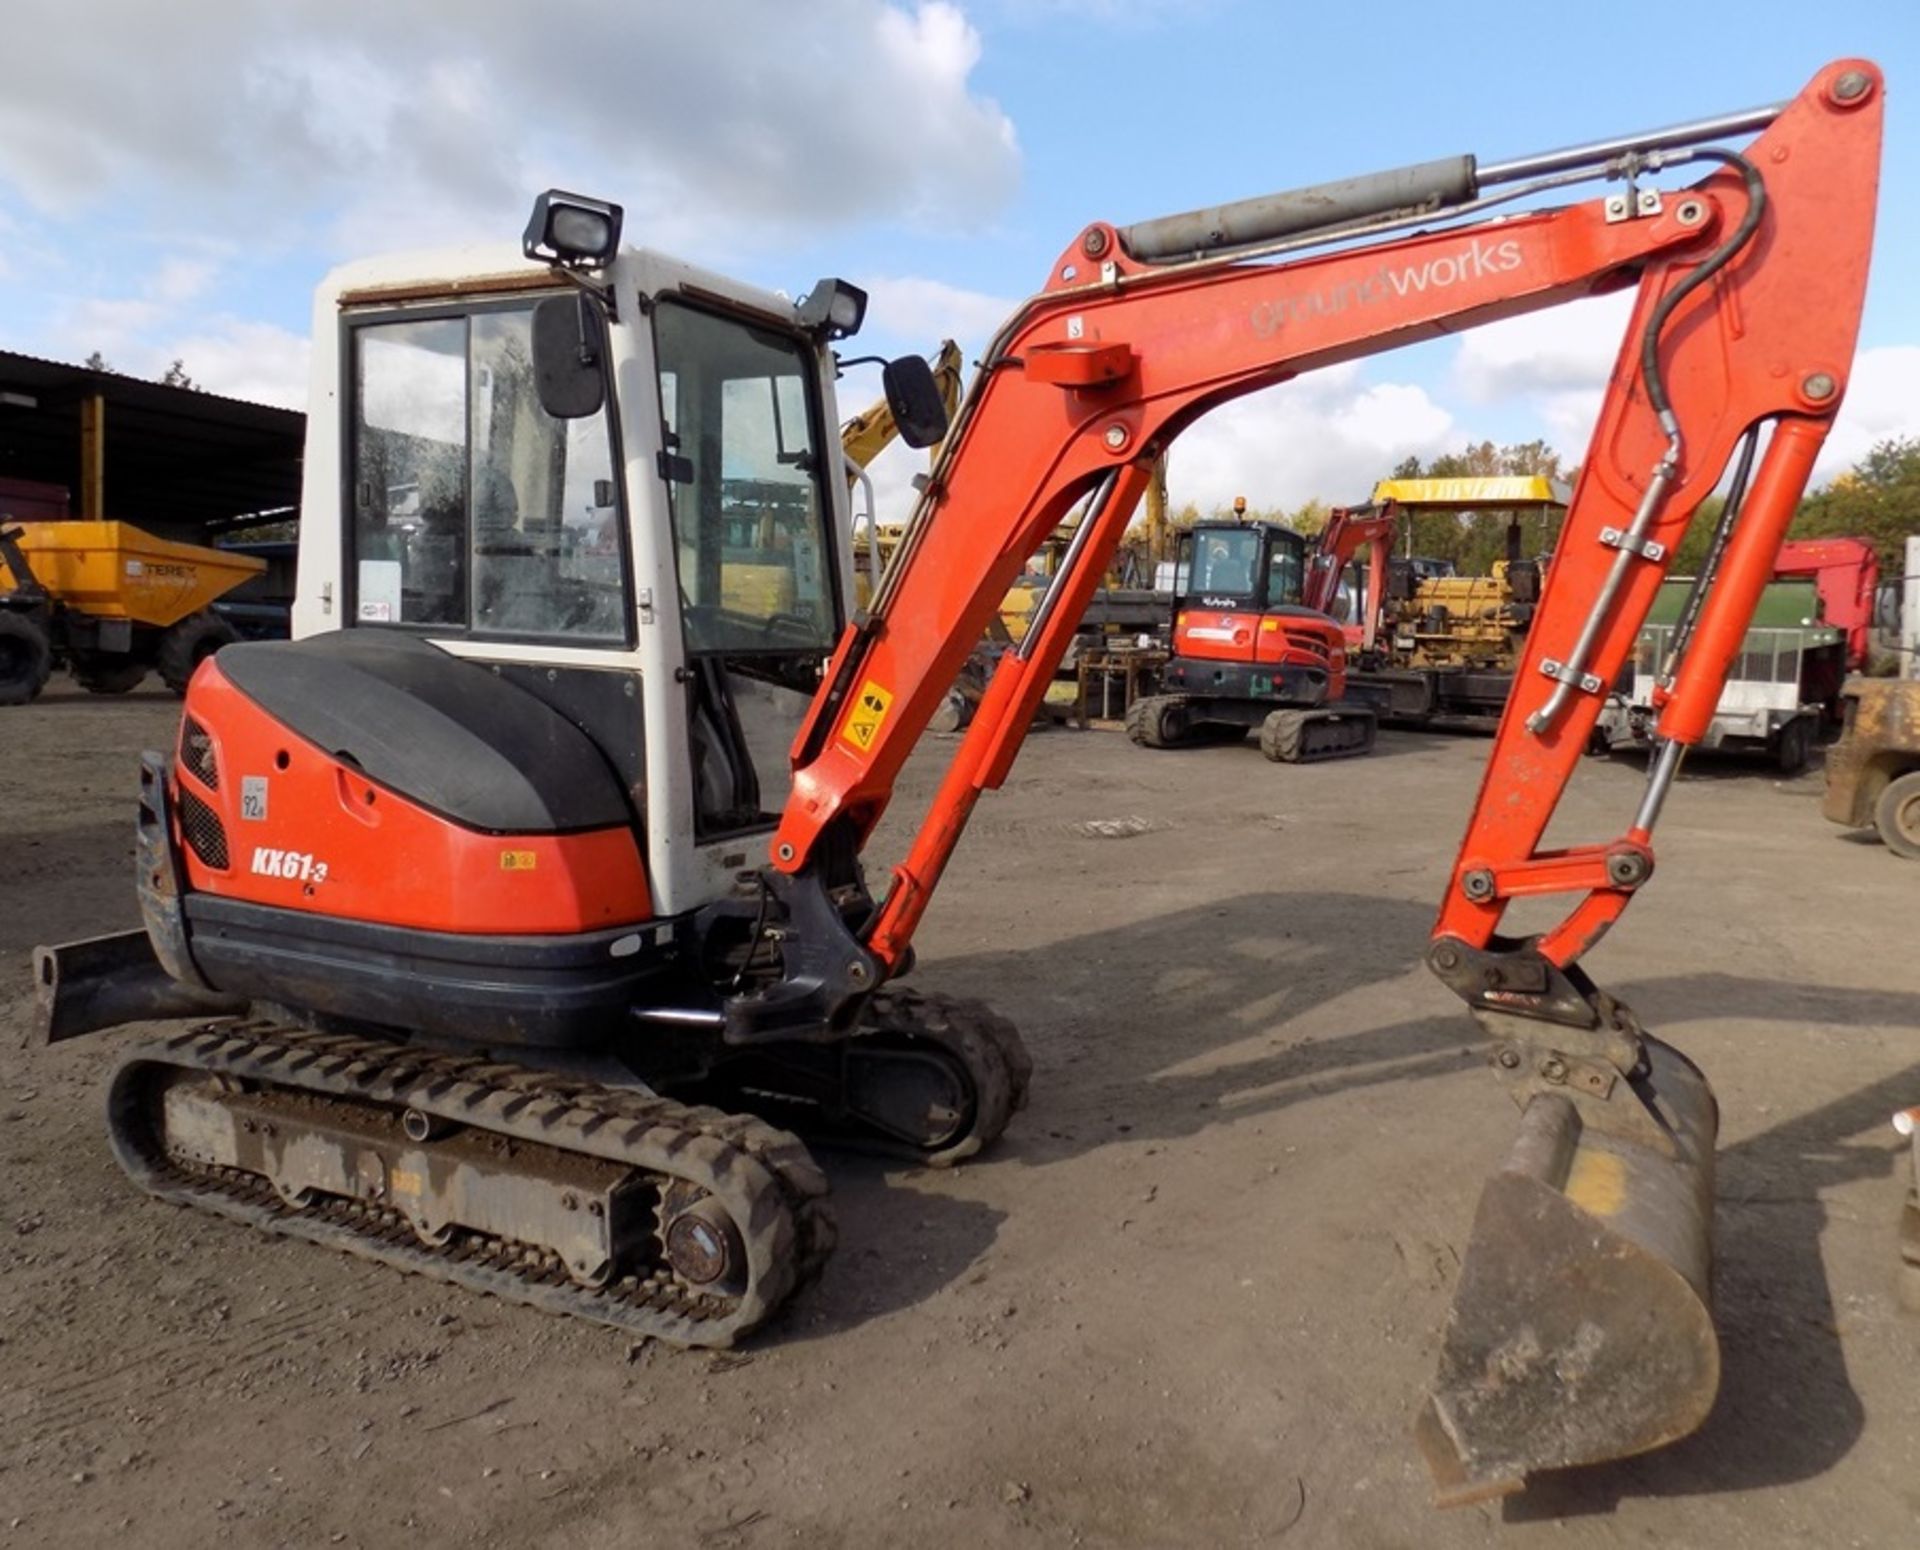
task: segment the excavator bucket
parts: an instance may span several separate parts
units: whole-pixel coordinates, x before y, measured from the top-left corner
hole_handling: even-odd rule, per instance
[[[1603,1129],[1610,1104],[1582,1106],[1552,1090],[1529,1098],[1514,1148],[1481,1197],[1445,1336],[1438,1377],[1415,1431],[1443,1506],[1517,1492],[1532,1471],[1603,1462],[1657,1448],[1696,1430],[1712,1407],[1719,1379],[1719,1352],[1711,1317],[1709,1292],[1716,1102],[1701,1072],[1670,1046],[1645,1038],[1646,1073],[1631,1080],[1632,1095],[1656,1123]]]

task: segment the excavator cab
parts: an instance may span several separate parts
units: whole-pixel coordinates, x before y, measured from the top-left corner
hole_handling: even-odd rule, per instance
[[[1237,740],[1258,727],[1262,752],[1274,762],[1301,763],[1365,753],[1373,744],[1374,718],[1365,708],[1343,705],[1347,648],[1344,629],[1331,615],[1301,603],[1306,576],[1306,543],[1300,534],[1278,523],[1199,523],[1180,538],[1172,626],[1172,654],[1162,674],[1162,693],[1137,699],[1128,709],[1127,728],[1135,744],[1154,749]]]

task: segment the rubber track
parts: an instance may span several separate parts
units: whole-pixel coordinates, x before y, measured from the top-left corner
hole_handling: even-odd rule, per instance
[[[395,1268],[678,1345],[724,1347],[763,1323],[824,1264],[836,1238],[825,1177],[799,1139],[749,1115],[730,1114],[470,1056],[425,1051],[396,1043],[255,1022],[213,1024],[128,1046],[108,1087],[110,1139],[128,1174],[150,1193],[280,1234],[331,1245]],[[572,1282],[556,1254],[519,1244],[458,1232],[441,1249],[424,1245],[398,1211],[328,1196],[303,1209],[288,1205],[264,1178],[244,1171],[187,1164],[160,1151],[141,1089],[160,1068],[211,1073],[294,1090],[419,1110],[466,1126],[694,1182],[722,1201],[741,1233],[749,1274],[745,1291],[733,1297],[702,1293],[678,1282],[664,1264],[595,1289]]]
[[[1260,742],[1262,754],[1272,762],[1303,764],[1362,756],[1374,747],[1376,719],[1370,711],[1323,708],[1277,710],[1261,725]],[[1357,735],[1350,742],[1346,735],[1350,730]]]
[[[1187,733],[1171,739],[1163,737],[1161,730],[1163,714],[1170,709],[1187,707],[1192,703],[1188,697],[1177,695],[1154,695],[1137,697],[1127,708],[1124,719],[1125,730],[1130,740],[1139,746],[1158,749],[1186,746],[1193,740]]]
[[[941,1046],[966,1066],[974,1084],[974,1116],[964,1136],[935,1152],[877,1145],[863,1147],[937,1166],[948,1166],[976,1154],[1001,1135],[1014,1113],[1025,1107],[1032,1073],[1032,1060],[1015,1026],[981,1001],[907,989],[876,991],[861,1012],[861,1030],[867,1033],[905,1033]]]

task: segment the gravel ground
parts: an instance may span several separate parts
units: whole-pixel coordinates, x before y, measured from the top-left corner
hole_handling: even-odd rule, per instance
[[[48,1051],[26,1047],[29,947],[136,923],[129,867],[135,752],[169,739],[177,704],[150,691],[112,702],[59,691],[0,717],[0,787],[11,845],[0,893],[0,1545],[904,1545],[1458,1545],[1910,1545],[1920,1498],[1916,1326],[1894,1300],[1894,1231],[1906,1169],[1888,1114],[1920,1098],[1920,959],[1912,937],[1920,870],[1820,820],[1819,780],[1703,761],[1668,802],[1658,876],[1588,966],[1712,1075],[1723,1108],[1718,1281],[1725,1373],[1719,1405],[1700,1434],[1653,1457],[1539,1482],[1523,1498],[1436,1515],[1410,1437],[1481,1181],[1510,1143],[1513,1113],[1472,1052],[1475,1030],[1418,959],[1487,743],[1392,733],[1370,761],[1279,769],[1243,746],[1150,755],[1107,733],[1037,735],[1004,792],[987,798],[920,936],[921,984],[987,998],[1021,1023],[1038,1062],[1032,1103],[992,1155],[948,1175],[831,1156],[843,1232],[838,1257],[783,1321],[733,1354],[674,1353],[142,1199],[110,1160],[97,1111],[109,1035]],[[1586,767],[1558,826],[1570,841],[1623,828],[1643,772],[1631,761]],[[936,738],[910,772],[874,857],[897,853],[951,743]]]

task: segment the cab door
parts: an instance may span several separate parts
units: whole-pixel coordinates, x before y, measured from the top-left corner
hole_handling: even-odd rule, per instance
[[[1182,541],[1187,585],[1175,618],[1173,643],[1175,655],[1219,662],[1252,662],[1255,656],[1264,583],[1262,534],[1253,527],[1197,527]]]

